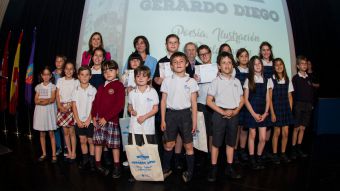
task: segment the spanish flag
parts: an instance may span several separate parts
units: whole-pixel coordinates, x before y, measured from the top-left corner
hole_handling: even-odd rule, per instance
[[[15,115],[16,113],[16,109],[18,101],[18,96],[19,78],[19,68],[20,56],[21,42],[23,35],[23,30],[20,35],[16,52],[13,66],[12,73],[10,90],[10,94],[9,113]]]
[[[0,111],[4,111],[7,107],[7,89],[8,71],[8,66],[9,48],[9,44],[11,35],[11,31],[9,31],[8,34],[4,50],[3,58],[2,62],[2,66],[0,70]]]

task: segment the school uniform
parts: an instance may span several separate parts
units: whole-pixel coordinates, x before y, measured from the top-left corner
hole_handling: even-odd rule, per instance
[[[271,78],[274,72],[273,65],[272,61],[267,62],[263,59],[262,58],[263,68],[264,66],[263,70],[263,74],[265,79],[267,79]]]
[[[235,68],[236,72],[235,76],[240,82],[243,90],[243,87],[244,83],[248,76],[249,70],[248,68],[243,68],[239,66]],[[246,107],[244,106],[243,106],[240,111],[238,117],[239,115],[239,124],[240,126],[244,126],[245,125],[244,122],[245,114],[247,111]]]
[[[267,91],[271,88],[269,84],[268,85],[268,80],[263,78],[262,76],[254,76],[256,90],[254,91],[249,91],[249,95],[248,99],[255,113],[260,114],[262,115],[265,111],[266,103],[266,95]],[[256,121],[250,113],[248,110],[245,115],[245,126],[249,128],[266,127],[271,125],[270,119],[270,115],[268,115],[264,121],[260,122],[256,122]],[[248,79],[246,79],[246,80],[243,87],[245,89],[249,89],[248,84]]]
[[[162,63],[170,62],[170,55],[168,55],[164,57],[159,60],[156,66],[155,72],[152,82],[152,86],[154,87],[158,94],[160,99],[161,99],[161,90],[160,92],[161,85],[156,84],[154,80],[154,78],[159,77],[160,77],[159,64]]]
[[[232,76],[228,78],[220,74],[216,79],[212,81],[210,86],[208,90],[208,95],[214,97],[215,103],[217,106],[225,110],[228,109],[233,110],[239,107],[239,106],[243,92],[242,87],[240,81],[236,78]],[[237,131],[238,119],[238,115],[234,116],[230,119],[222,117],[222,115],[215,111],[212,116],[212,128],[213,144],[216,148],[222,146],[223,140],[225,140],[225,144],[229,146],[234,147],[236,143]]]
[[[164,138],[163,136],[164,142],[175,141],[178,133],[180,132],[182,139],[185,144],[193,142],[192,129],[192,122],[191,101],[191,95],[199,90],[199,88],[196,81],[187,74],[183,77],[177,76],[175,73],[171,76],[173,77],[165,78],[162,84],[160,91],[167,94],[165,119],[167,127],[164,133]]]
[[[91,70],[91,74],[92,74],[90,81],[89,79],[89,83],[97,89],[98,89],[99,86],[105,83],[105,79],[102,73],[101,68],[97,70],[95,70],[92,66]]]
[[[200,65],[202,64],[195,59],[193,63],[191,63],[189,62],[188,66],[186,68],[186,73],[189,74],[190,77],[193,78],[195,73],[195,67],[196,65]]]
[[[89,84],[89,86],[85,89],[81,88],[80,85],[75,88],[72,95],[72,101],[75,102],[77,109],[77,113],[80,120],[80,121],[85,122],[91,114],[92,104],[94,100],[97,91],[96,88]],[[75,125],[76,133],[81,136],[85,136],[89,138],[93,138],[93,132],[94,128],[92,123],[86,128],[79,128],[75,122]]]
[[[154,106],[159,104],[159,100],[158,95],[154,88],[148,86],[146,90],[142,93],[137,87],[130,92],[129,95],[128,101],[129,103],[137,114],[137,116],[131,116],[129,130],[129,144],[132,144],[132,133],[134,133],[136,138],[136,144],[139,145],[145,144],[142,136],[143,132],[146,136],[149,143],[154,144],[156,143],[155,132],[155,116],[153,116],[147,119],[141,124],[137,123],[137,118],[144,115],[148,113],[152,110]]]
[[[292,81],[294,88],[293,99],[294,97],[294,114],[296,121],[296,126],[304,126],[306,127],[310,125],[310,119],[312,114],[313,106],[313,88],[310,76],[307,74],[304,75],[299,72],[293,77]]]
[[[119,113],[123,110],[124,106],[125,98],[125,90],[123,84],[116,79],[111,81],[107,81],[103,84],[98,87],[97,93],[94,100],[92,105],[92,109],[91,113],[92,117],[96,117],[98,119],[103,118],[108,122],[103,126],[99,126],[98,122],[94,130],[93,141],[95,145],[101,145],[116,149],[120,148],[120,135],[118,123],[119,119]]]
[[[292,84],[289,80],[286,84],[285,79],[277,80],[274,74],[271,79],[268,80],[268,82],[272,88],[272,101],[274,112],[276,116],[276,122],[273,123],[273,126],[278,127],[287,126],[293,124],[294,124],[294,120],[291,108],[290,109],[289,98],[288,93],[290,93],[294,91],[294,89]]]

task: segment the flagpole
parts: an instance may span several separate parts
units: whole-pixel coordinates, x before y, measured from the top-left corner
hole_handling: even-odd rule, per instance
[[[18,138],[21,133],[19,132],[18,121],[18,111],[16,111],[15,120],[16,131],[14,133]]]
[[[6,136],[8,132],[8,131],[6,123],[6,114],[4,109],[3,114],[3,119],[4,127],[3,132]]]
[[[28,119],[28,132],[27,136],[29,139],[30,141],[32,139],[31,126],[31,119],[30,121],[31,118],[30,113],[30,109],[29,105],[27,105],[27,109]]]

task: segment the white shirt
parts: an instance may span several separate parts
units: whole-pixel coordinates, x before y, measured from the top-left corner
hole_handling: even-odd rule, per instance
[[[304,79],[308,77],[307,71],[304,76],[301,72],[298,72],[299,77],[305,78]]]
[[[71,102],[72,98],[72,93],[77,86],[79,85],[79,81],[77,79],[73,79],[73,78],[69,80],[66,80],[65,77],[63,77],[59,79],[56,86],[59,90],[59,95],[61,104],[62,103],[66,103]]]
[[[294,88],[292,83],[289,79],[288,92],[293,92],[294,90]],[[274,83],[271,78],[269,80],[268,78],[268,83],[271,89],[272,88],[273,90],[274,86]],[[285,80],[284,78],[280,80],[279,79],[278,84],[285,84]],[[273,75],[273,79],[276,79],[275,75]]]
[[[167,93],[167,101],[166,99],[167,108],[175,110],[179,110],[186,109],[191,107],[191,94],[196,92],[200,89],[199,88],[196,81],[187,74],[186,73],[184,77],[180,77],[173,73],[172,77],[166,78],[164,80],[162,84],[160,92]]]
[[[238,66],[239,71],[242,73],[249,73],[249,68],[245,68]]]
[[[272,61],[266,62],[263,58],[262,60],[263,66],[273,66],[273,65]]]
[[[263,77],[261,76],[259,76],[255,75],[254,77],[255,83],[264,83]],[[249,89],[248,82],[249,84],[248,77],[245,81],[244,86],[243,84],[243,88],[248,89]],[[267,89],[273,88],[272,87],[272,85],[271,87],[268,79],[267,85]]]
[[[92,66],[91,71],[91,73],[92,75],[97,74],[102,74],[101,68],[100,68],[97,70],[95,70]]]
[[[229,78],[229,79],[222,75],[218,75],[215,80],[212,81],[208,90],[208,95],[213,96],[215,100],[215,104],[220,107],[228,109],[233,109],[238,107],[240,103],[241,99],[239,98],[243,95],[243,91],[242,86],[239,80],[234,77]]]
[[[89,84],[89,86],[85,89],[81,88],[81,86],[79,85],[75,88],[72,94],[72,101],[76,102],[76,105],[79,118],[82,121],[86,121],[90,114],[91,113],[92,103],[93,102],[97,91],[96,88]]]
[[[38,84],[35,88],[35,93],[36,91],[39,95],[39,98],[42,99],[47,99],[51,98],[52,92],[56,90],[56,86],[50,82],[49,84],[45,86],[43,83]]]
[[[150,87],[149,87],[143,92],[141,92],[136,86],[136,88],[132,90],[129,94],[128,103],[132,105],[133,109],[133,110],[137,112],[137,116],[131,116],[129,132],[130,133],[134,132],[136,134],[142,134],[142,127],[144,132],[144,133],[150,135],[154,135],[155,133],[155,116],[153,116],[147,119],[141,124],[138,123],[137,120],[138,117],[144,115],[152,110],[154,106],[159,104],[159,100],[158,95],[155,89]]]

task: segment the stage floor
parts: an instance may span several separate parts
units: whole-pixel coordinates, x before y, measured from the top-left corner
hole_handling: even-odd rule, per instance
[[[55,191],[66,190],[76,191],[81,190],[98,191],[102,190],[147,191],[182,191],[186,190],[195,191],[205,191],[216,190],[220,191],[233,190],[311,190],[337,190],[340,179],[339,140],[340,136],[332,135],[325,135],[321,136],[309,135],[307,142],[311,146],[305,149],[309,151],[309,158],[302,160],[298,160],[286,165],[270,165],[266,169],[258,171],[254,171],[242,166],[238,167],[244,176],[241,180],[229,180],[223,173],[224,165],[221,165],[220,172],[217,183],[211,183],[207,182],[206,177],[208,173],[207,165],[196,167],[194,180],[186,184],[182,181],[180,173],[174,173],[164,182],[159,183],[139,182],[130,183],[128,180],[129,174],[128,169],[124,168],[122,177],[118,179],[112,179],[111,176],[105,177],[87,172],[81,172],[78,168],[78,163],[69,164],[63,161],[63,158],[60,156],[57,164],[52,164],[48,161],[38,164],[37,159],[40,155],[39,135],[35,132],[31,142],[24,134],[17,137],[13,134],[8,134],[6,137],[2,132],[0,135],[0,144],[9,148],[14,152],[0,155],[0,191],[29,190],[39,191],[43,190]],[[331,147],[336,152],[331,152]]]

